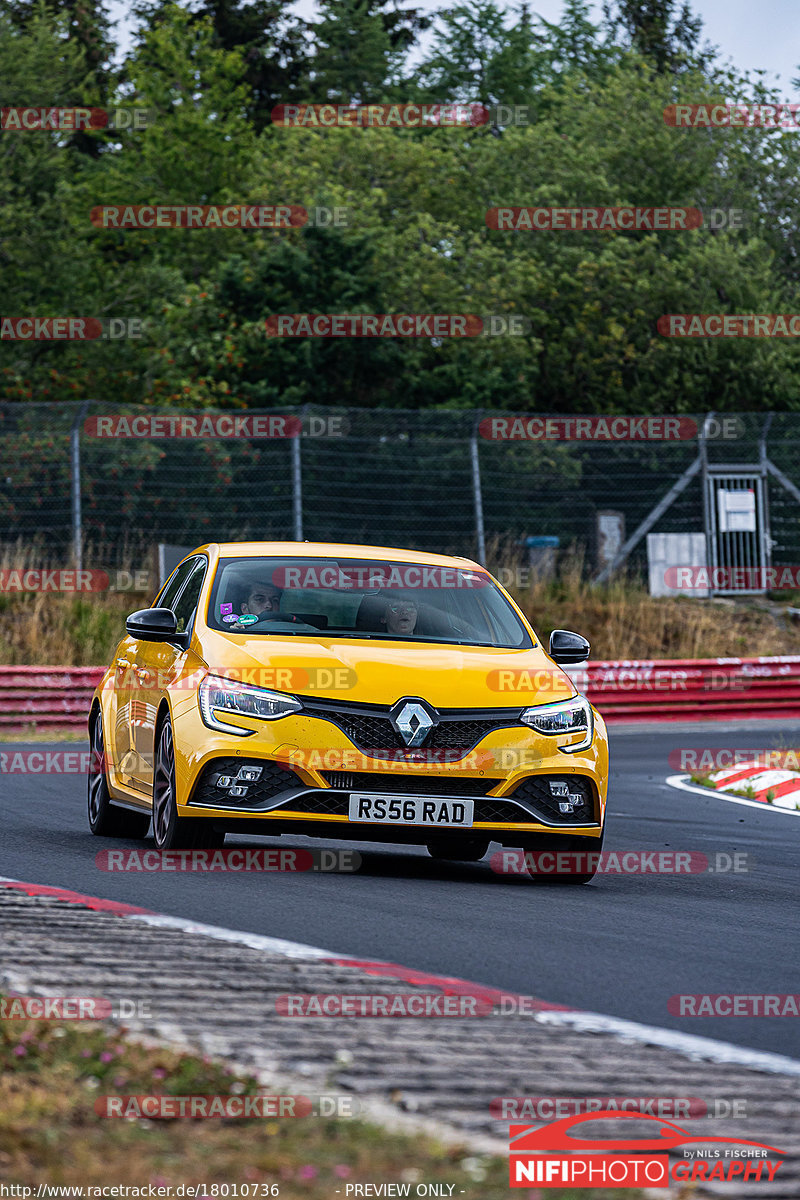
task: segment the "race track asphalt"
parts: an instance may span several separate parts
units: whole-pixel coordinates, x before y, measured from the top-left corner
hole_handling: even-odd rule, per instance
[[[800,721],[734,723],[611,727],[612,774],[606,850],[676,850],[704,852],[714,863],[716,854],[747,853],[749,870],[743,873],[603,875],[584,887],[548,887],[493,872],[488,857],[480,864],[439,864],[422,849],[353,843],[363,857],[361,869],[355,874],[283,873],[107,873],[95,865],[97,851],[121,845],[141,848],[144,843],[92,838],[85,821],[85,779],[77,774],[0,774],[0,875],[132,903],[163,913],[308,944],[347,956],[388,961],[524,993],[564,1005],[800,1058],[800,1018],[679,1017],[668,1012],[668,998],[679,993],[800,993],[800,923],[798,919],[800,816],[675,790],[664,779],[676,773],[667,756],[678,747],[785,747],[800,744]],[[228,836],[227,845],[336,846],[343,843],[298,838],[266,839]],[[0,751],[48,748],[8,743]],[[59,749],[80,749],[79,743],[60,743]]]

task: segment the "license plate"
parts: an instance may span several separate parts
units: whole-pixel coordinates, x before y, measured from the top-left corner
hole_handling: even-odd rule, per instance
[[[418,796],[407,796],[391,797],[383,795],[360,794],[352,793],[349,802],[349,820],[361,822],[463,827],[471,827],[473,823],[474,802],[470,800],[448,800]]]

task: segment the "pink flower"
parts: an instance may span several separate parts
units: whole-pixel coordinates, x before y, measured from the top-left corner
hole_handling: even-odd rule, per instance
[[[27,1055],[27,1051],[24,1045],[17,1045],[13,1050],[14,1055],[19,1057]]]
[[[318,1174],[318,1169],[312,1165],[305,1165],[298,1170],[298,1177],[302,1179],[314,1179]]]
[[[167,1072],[164,1068],[156,1067],[152,1073],[152,1078],[160,1080],[166,1078]]]
[[[24,1031],[20,1036],[20,1042],[23,1043],[29,1042],[34,1036],[34,1033],[31,1031]]]
[[[87,1049],[85,1049],[81,1051],[81,1056],[82,1058],[86,1058],[91,1057],[92,1051]]]
[[[351,1168],[345,1164],[339,1164],[334,1167],[334,1174],[340,1178],[348,1178],[351,1174]]]

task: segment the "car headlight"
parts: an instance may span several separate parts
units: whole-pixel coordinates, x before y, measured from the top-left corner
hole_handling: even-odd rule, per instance
[[[293,697],[219,676],[206,675],[199,688],[199,702],[202,719],[207,726],[220,731],[246,735],[253,731],[223,722],[215,713],[215,709],[261,720],[274,720],[302,710],[302,704]]]
[[[530,707],[521,714],[521,720],[539,733],[551,736],[565,734],[586,733],[578,742],[565,746],[559,746],[558,749],[566,753],[572,753],[586,749],[592,744],[594,727],[593,712],[589,701],[584,697],[579,696],[573,700]]]

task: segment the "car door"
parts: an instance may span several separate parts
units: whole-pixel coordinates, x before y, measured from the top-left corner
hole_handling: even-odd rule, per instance
[[[119,645],[114,662],[113,696],[109,714],[112,736],[110,753],[115,775],[123,785],[136,788],[137,776],[137,755],[135,739],[135,731],[143,711],[141,704],[142,699],[135,670],[137,657],[143,644],[138,639],[129,635]],[[170,577],[153,606],[171,607],[184,585],[192,569],[194,558],[178,565]]]
[[[108,766],[112,776],[112,783],[118,781],[122,784],[130,786],[132,753],[131,746],[131,717],[130,708],[133,695],[133,667],[138,642],[133,638],[127,635],[120,643],[112,661],[113,675],[108,682],[107,706],[104,713],[106,755],[110,760]]]
[[[152,642],[141,640],[138,645],[133,671],[133,683],[136,700],[135,715],[132,719],[132,744],[134,751],[134,787],[150,795],[152,791],[155,743],[155,723],[159,705],[165,690],[165,681],[181,671],[188,650],[169,642]],[[159,599],[157,607],[169,607],[175,613],[178,633],[183,634],[191,631],[208,564],[205,557],[200,556],[187,561],[188,570],[183,576],[178,590],[170,594],[171,603],[167,603],[167,589]]]

